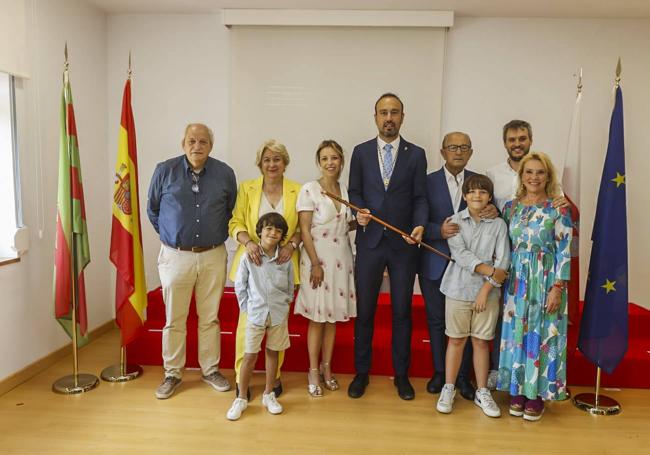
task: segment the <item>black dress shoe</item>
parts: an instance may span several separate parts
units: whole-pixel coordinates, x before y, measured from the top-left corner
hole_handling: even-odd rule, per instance
[[[247,401],[249,401],[251,400],[250,387],[249,387],[247,391]],[[239,388],[238,383],[236,383],[235,394],[236,392],[236,397],[239,397]]]
[[[274,386],[273,391],[275,395],[276,399],[277,398],[283,393],[283,389],[281,381],[278,380],[278,382],[276,386]]]
[[[426,388],[427,392],[432,394],[436,394],[440,393],[444,385],[445,381],[445,376],[444,372],[436,372],[432,378],[427,382]]]
[[[470,381],[462,379],[458,380],[457,379],[456,388],[464,399],[472,401],[474,400],[476,391]]]
[[[358,373],[360,374],[356,374],[353,380],[350,384],[348,388],[348,396],[351,398],[360,398],[365,392],[365,390],[369,382],[368,374]]]
[[[407,376],[396,376],[394,379],[394,384],[397,388],[398,394],[401,399],[406,400],[413,400],[415,395],[414,390]]]

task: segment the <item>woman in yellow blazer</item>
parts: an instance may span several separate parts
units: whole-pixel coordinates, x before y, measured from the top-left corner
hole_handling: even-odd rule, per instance
[[[278,262],[282,263],[291,260],[293,264],[295,284],[299,284],[299,246],[301,239],[298,216],[296,209],[297,198],[302,185],[283,177],[290,160],[286,147],[277,141],[272,139],[264,142],[257,151],[255,164],[260,168],[263,176],[241,183],[232,217],[229,223],[229,235],[239,243],[230,272],[230,280],[235,280],[242,254],[247,254],[253,263],[259,264],[261,260],[259,242],[260,240],[255,231],[256,224],[260,216],[272,211],[279,213],[285,218],[289,228],[285,242],[281,246]],[[235,369],[236,381],[238,385],[241,364],[244,356],[244,346],[247,317],[246,313],[240,312],[236,336]],[[280,371],[285,353],[280,351],[276,384],[274,390],[276,397],[282,393],[282,386],[280,380]]]

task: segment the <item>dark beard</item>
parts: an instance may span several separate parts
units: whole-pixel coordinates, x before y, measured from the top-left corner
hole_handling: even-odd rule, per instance
[[[530,151],[526,151],[523,155],[515,157],[511,156],[513,155],[509,153],[509,159],[514,162],[520,162],[529,152]]]
[[[397,137],[399,133],[399,131],[393,126],[391,130],[387,130],[386,128],[383,129],[382,134],[386,137],[391,137],[389,138]]]

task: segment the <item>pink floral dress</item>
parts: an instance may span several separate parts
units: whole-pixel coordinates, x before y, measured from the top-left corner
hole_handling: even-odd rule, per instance
[[[314,290],[310,284],[311,261],[303,246],[300,257],[300,274],[301,284],[295,306],[295,313],[317,322],[330,322],[347,321],[356,315],[356,296],[353,272],[353,258],[348,229],[348,224],[353,218],[350,210],[342,204],[338,213],[333,201],[321,193],[322,189],[317,181],[307,182],[301,189],[296,206],[297,211],[313,211],[311,233],[316,251],[324,272],[322,285]],[[341,183],[341,197],[348,200],[347,188]]]

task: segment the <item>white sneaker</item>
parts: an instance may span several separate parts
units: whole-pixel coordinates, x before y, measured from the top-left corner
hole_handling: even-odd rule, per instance
[[[490,417],[500,417],[501,413],[500,409],[492,397],[489,390],[486,388],[482,388],[477,390],[475,396],[474,403],[481,408],[484,414]]]
[[[496,370],[490,370],[488,375],[487,382],[487,388],[490,390],[496,390],[497,384],[498,375],[498,371]]]
[[[272,414],[279,414],[283,412],[283,408],[281,404],[277,401],[274,391],[267,394],[263,392],[262,401],[263,406],[267,408],[268,412]]]
[[[242,398],[236,398],[233,402],[231,406],[226,415],[227,419],[233,421],[238,420],[243,412],[248,406],[248,401]]]
[[[451,413],[453,409],[453,404],[456,392],[454,384],[445,384],[441,391],[440,396],[436,408],[439,412],[447,414]]]

